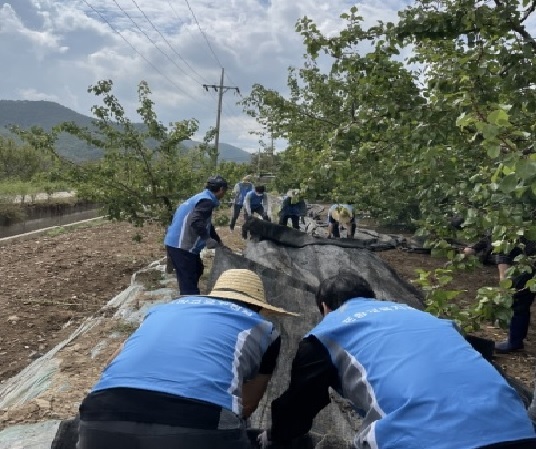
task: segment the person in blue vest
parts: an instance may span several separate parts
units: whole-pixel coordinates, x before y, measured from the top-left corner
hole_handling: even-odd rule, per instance
[[[347,399],[364,420],[353,441],[357,449],[485,449],[523,449],[536,448],[536,435],[520,397],[492,365],[476,352],[458,331],[452,321],[440,319],[427,313],[396,302],[375,300],[374,292],[366,280],[354,272],[344,272],[321,282],[316,295],[316,303],[323,319],[301,342],[293,361],[289,388],[271,404],[271,429],[261,433],[258,441],[265,448],[270,442],[285,443],[308,432],[316,414],[330,402],[329,387]]]
[[[245,421],[258,406],[274,370],[280,349],[281,339],[273,324],[261,316],[259,312],[286,315],[296,315],[269,304],[266,299],[262,281],[253,271],[242,269],[231,269],[222,273],[209,295],[182,297],[150,309],[142,324],[115,354],[96,384],[80,405],[80,420],[78,449],[176,449],[247,449],[251,447],[246,434]]]
[[[265,189],[265,185],[258,185],[260,186],[255,186],[253,191],[247,193],[244,200],[245,214],[246,219],[253,216],[253,214],[257,214],[261,216],[264,220],[270,220],[267,214],[268,208],[268,198]]]
[[[236,183],[233,189],[234,200],[233,205],[233,212],[230,224],[231,231],[233,231],[237,220],[243,207],[246,194],[254,189],[254,186],[252,182],[252,175],[247,175],[243,177],[241,182]]]
[[[356,229],[355,213],[351,205],[345,204],[333,204],[328,211],[328,233],[327,238],[331,238],[333,237],[340,238],[340,227],[343,226],[347,229],[347,237],[354,237]]]
[[[300,218],[306,216],[307,208],[304,199],[300,197],[300,193],[298,189],[291,189],[283,199],[279,216],[279,224],[282,225],[287,226],[289,218],[291,220],[292,226],[295,229],[299,230],[300,228],[299,224]]]
[[[168,255],[177,274],[176,275],[181,295],[200,294],[198,284],[204,268],[200,255],[203,248],[214,248],[221,245],[221,241],[212,224],[211,219],[213,210],[220,205],[219,200],[223,198],[227,190],[228,184],[222,176],[216,175],[208,178],[204,191],[193,196],[187,200],[178,207],[168,228],[164,240]]]

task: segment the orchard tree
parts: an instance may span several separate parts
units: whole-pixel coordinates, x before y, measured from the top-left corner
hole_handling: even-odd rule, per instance
[[[147,83],[142,81],[138,87],[139,106],[137,111],[144,124],[134,123],[126,117],[124,109],[112,91],[113,83],[109,79],[89,87],[88,91],[103,99],[102,104],[91,108],[95,118],[92,128],[82,127],[72,123],[60,123],[49,133],[35,127],[30,131],[16,130],[19,136],[33,147],[54,158],[61,166],[63,179],[74,184],[81,196],[103,205],[108,216],[113,219],[125,220],[141,226],[148,221],[155,221],[165,226],[169,223],[177,203],[200,189],[208,174],[209,160],[205,151],[198,149],[186,150],[181,143],[191,138],[198,129],[198,122],[193,119],[176,122],[167,127],[157,120]],[[62,132],[70,134],[90,145],[103,150],[103,160],[85,164],[76,164],[58,154],[55,148],[56,137]]]
[[[299,180],[303,189],[333,201],[348,201],[371,212],[376,218],[416,223],[438,253],[446,254],[455,268],[474,264],[454,251],[445,238],[456,237],[471,241],[490,231],[496,251],[506,252],[519,242],[519,236],[535,239],[534,210],[536,190],[536,158],[533,147],[535,100],[534,77],[536,42],[524,25],[536,9],[536,3],[524,1],[480,1],[454,0],[443,2],[420,1],[401,12],[399,23],[381,23],[365,31],[355,7],[342,17],[347,23],[338,35],[326,38],[307,17],[298,22],[297,29],[303,36],[307,52],[303,68],[289,72],[289,98],[257,85],[244,103],[248,112],[289,142],[288,148],[282,155],[282,176]],[[458,311],[452,300],[457,293],[444,290],[452,274],[449,268],[434,275],[421,273],[421,283],[431,294],[430,310],[439,315],[464,319],[469,328],[485,318],[507,321],[511,311],[510,282],[502,282],[500,289],[482,289],[474,310]],[[465,218],[463,230],[457,235],[447,225],[449,218],[456,215]],[[518,269],[527,269],[528,260],[521,260]],[[327,64],[329,69],[325,74],[319,69]]]

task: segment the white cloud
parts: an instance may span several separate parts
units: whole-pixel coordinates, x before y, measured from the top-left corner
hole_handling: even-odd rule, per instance
[[[87,87],[101,79],[112,79],[116,88],[116,94],[132,119],[136,119],[137,85],[141,80],[148,80],[159,117],[165,124],[194,117],[200,121],[199,139],[216,122],[217,94],[203,90],[202,84],[218,84],[221,71],[217,58],[225,68],[225,85],[238,86],[245,96],[255,82],[285,92],[288,66],[301,66],[304,49],[301,36],[293,30],[297,20],[304,16],[312,18],[323,32],[335,33],[345,25],[339,16],[352,6],[353,2],[342,0],[304,0],[297,2],[286,0],[233,0],[226,2],[211,0],[189,1],[205,37],[193,18],[185,0],[4,0],[0,10],[0,56],[4,67],[0,93],[1,99],[45,99],[58,102],[83,114],[90,115],[90,107],[99,100],[87,93]],[[259,146],[259,137],[250,133],[260,127],[236,105],[237,98],[230,89],[225,93],[220,140],[254,152]],[[403,6],[405,0],[363,0],[358,4],[368,26],[379,20],[396,20],[397,5]],[[145,18],[136,5],[150,18],[152,25]],[[148,40],[147,36],[158,45],[159,50]],[[142,29],[143,33],[132,23],[131,18]],[[116,5],[116,1],[129,17]]]

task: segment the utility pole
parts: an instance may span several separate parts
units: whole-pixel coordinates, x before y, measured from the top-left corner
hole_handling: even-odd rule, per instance
[[[229,90],[235,90],[239,95],[240,93],[238,86],[224,86],[224,68],[222,68],[221,76],[219,85],[211,85],[203,84],[203,86],[208,93],[210,87],[219,93],[218,102],[218,108],[216,122],[215,147],[214,153],[212,155],[212,161],[214,169],[217,167],[219,152],[220,122],[221,118],[222,108],[223,94]]]

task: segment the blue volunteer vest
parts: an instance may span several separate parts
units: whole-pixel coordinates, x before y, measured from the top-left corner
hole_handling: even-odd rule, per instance
[[[363,425],[354,440],[356,448],[397,449],[471,449],[499,442],[535,438],[536,434],[517,393],[508,385],[495,368],[474,351],[454,327],[453,323],[401,304],[356,298],[329,314],[309,333],[319,339],[328,350],[339,375],[342,387],[342,395],[349,400],[364,419]]]
[[[257,374],[264,352],[278,335],[271,323],[261,318],[259,314],[228,301],[205,297],[190,297],[178,298],[169,304],[157,306],[151,309],[139,329],[127,340],[121,353],[107,366],[93,391],[115,388],[133,388],[166,393],[216,404],[241,416],[242,412],[241,394],[243,382],[252,379]]]
[[[283,204],[280,215],[281,214],[283,216],[300,215],[302,212],[303,205],[302,207],[301,201],[292,205],[291,200],[288,196],[285,196],[283,200]]]
[[[348,209],[350,211],[350,215],[353,219],[353,207],[347,204],[335,204],[331,206],[328,211],[328,221],[329,223],[329,218],[332,217],[333,213],[336,209],[340,207],[344,207]]]
[[[265,194],[259,195],[258,195],[253,191],[249,191],[246,196],[249,198],[251,208],[253,209],[254,208],[262,205],[264,197]]]
[[[163,243],[167,246],[183,249],[195,254],[199,254],[206,244],[206,240],[199,237],[192,229],[188,219],[194,208],[198,202],[204,199],[208,199],[212,201],[215,207],[219,206],[219,202],[213,193],[206,189],[204,191],[191,197],[179,206],[174,214],[172,222],[168,229]],[[210,234],[211,222],[209,218],[207,225],[207,229]]]
[[[238,183],[239,188],[239,192],[237,196],[235,198],[235,204],[242,206],[244,202],[245,197],[247,193],[253,190],[253,184],[249,182],[242,182]]]

